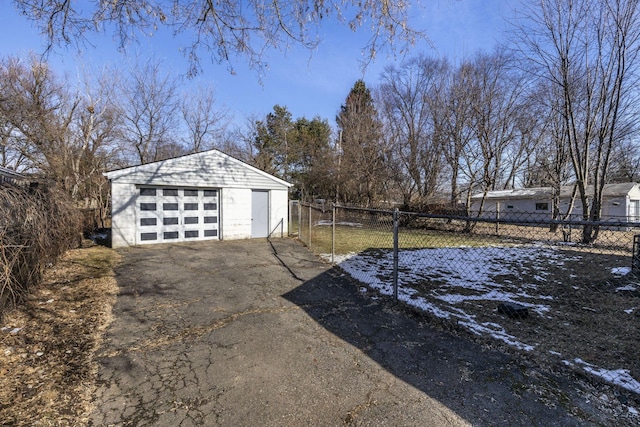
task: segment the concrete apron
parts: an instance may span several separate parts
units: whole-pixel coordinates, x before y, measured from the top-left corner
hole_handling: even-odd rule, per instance
[[[387,299],[368,292],[340,272],[323,264],[295,240],[281,239],[270,241],[252,240],[145,246],[123,249],[124,261],[116,273],[120,290],[114,310],[114,320],[98,353],[99,377],[91,419],[92,425],[179,426],[334,426],[346,424],[380,426],[547,425],[597,425],[600,416],[568,385],[562,388],[563,378],[550,378],[508,356],[430,327],[424,317],[413,315]]]

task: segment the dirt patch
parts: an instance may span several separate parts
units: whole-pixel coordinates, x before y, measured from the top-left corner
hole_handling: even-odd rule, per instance
[[[95,383],[97,366],[93,361],[93,356],[100,343],[103,332],[111,320],[111,311],[118,289],[113,270],[120,257],[115,251],[101,246],[91,246],[68,251],[57,264],[48,268],[45,272],[42,283],[29,295],[23,305],[7,312],[0,326],[0,418],[2,425],[29,426],[60,426],[87,425],[90,408],[90,399]]]

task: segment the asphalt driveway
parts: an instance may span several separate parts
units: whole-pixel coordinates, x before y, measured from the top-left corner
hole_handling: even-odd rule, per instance
[[[611,425],[611,415],[594,406],[586,389],[577,390],[570,379],[541,372],[523,362],[429,326],[425,319],[368,292],[338,271],[322,263],[295,240],[279,239],[214,242],[137,247],[121,250],[125,260],[116,272],[120,291],[103,347],[99,351],[99,379],[92,425],[173,426],[291,426],[388,425],[392,426],[533,425]]]

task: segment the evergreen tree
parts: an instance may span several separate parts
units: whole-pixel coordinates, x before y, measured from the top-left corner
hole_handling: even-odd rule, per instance
[[[388,152],[384,144],[382,136],[382,124],[378,116],[370,91],[362,80],[358,80],[349,93],[336,118],[339,134],[338,149],[339,153],[338,166],[338,179],[337,200],[341,202],[354,203],[369,206],[381,204],[387,196],[386,185],[388,178],[388,170],[385,165]]]

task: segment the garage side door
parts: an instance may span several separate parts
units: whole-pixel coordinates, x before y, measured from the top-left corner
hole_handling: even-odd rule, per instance
[[[219,218],[219,191],[215,189],[189,188],[143,187],[138,189],[138,194],[136,204],[136,244],[142,244],[215,239],[219,238],[218,226]]]
[[[269,232],[269,192],[260,190],[252,190],[252,209],[251,238],[260,238],[267,237]]]

